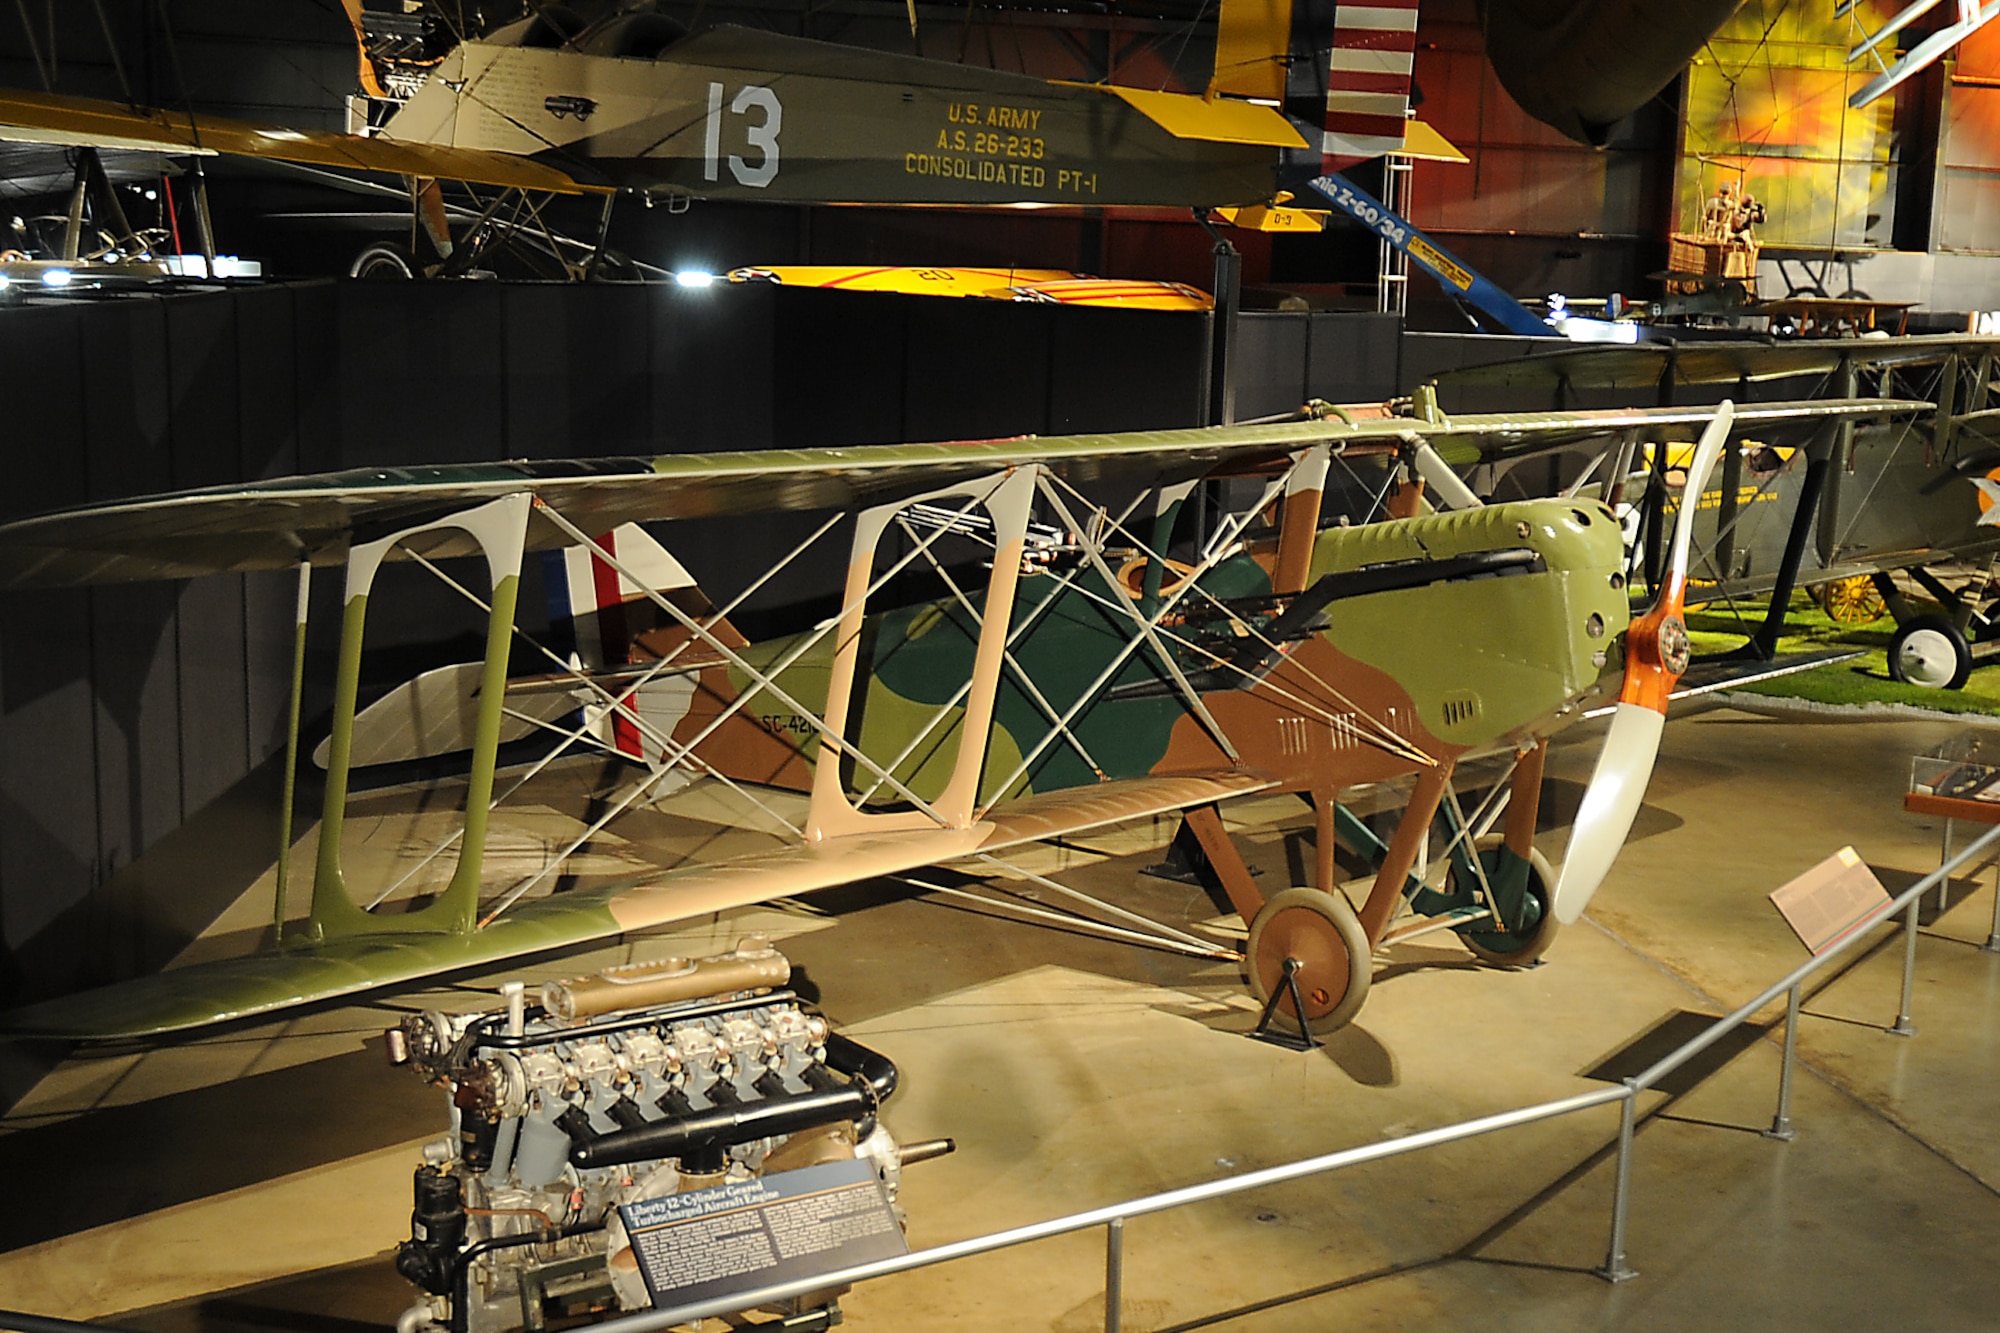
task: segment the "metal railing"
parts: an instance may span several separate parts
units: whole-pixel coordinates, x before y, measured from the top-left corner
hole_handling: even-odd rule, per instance
[[[1796,1136],[1789,1115],[1803,983],[1858,946],[1873,927],[1903,911],[1906,940],[1900,1007],[1889,1033],[1913,1034],[1910,1017],[1920,896],[1932,888],[1947,885],[1951,874],[2000,842],[2000,825],[1996,825],[1859,923],[1839,943],[1818,954],[1666,1056],[1621,1084],[1213,1181],[1172,1190],[793,1281],[617,1318],[593,1327],[606,1333],[641,1333],[728,1314],[800,1296],[1100,1227],[1106,1236],[1105,1333],[1121,1333],[1125,1222],[1130,1219],[1416,1152],[1613,1103],[1621,1104],[1608,1249],[1594,1275],[1616,1284],[1638,1275],[1626,1263],[1625,1247],[1638,1097],[1709,1049],[1780,996],[1786,996],[1786,1015],[1776,1112],[1766,1136],[1786,1142]],[[61,1333],[67,1322],[0,1312],[0,1329],[20,1329],[28,1333]],[[2000,902],[1996,902],[1996,924],[1991,948],[2000,937]]]
[[[1786,1142],[1795,1136],[1790,1111],[1801,989],[1806,981],[1861,944],[1873,927],[1904,911],[1906,943],[1900,1006],[1889,1032],[1909,1035],[1919,897],[2000,842],[2000,825],[1994,826],[1867,917],[1834,946],[1813,957],[1677,1049],[1622,1084],[1305,1159],[916,1251],[907,1255],[695,1303],[642,1312],[596,1325],[606,1333],[643,1333],[816,1292],[1100,1227],[1105,1228],[1105,1333],[1120,1333],[1124,1259],[1124,1223],[1129,1219],[1416,1152],[1613,1103],[1621,1103],[1609,1239],[1605,1261],[1593,1272],[1608,1282],[1619,1283],[1638,1275],[1626,1263],[1625,1247],[1638,1097],[1748,1022],[1778,997],[1786,996],[1786,1016],[1776,1112],[1766,1136]]]

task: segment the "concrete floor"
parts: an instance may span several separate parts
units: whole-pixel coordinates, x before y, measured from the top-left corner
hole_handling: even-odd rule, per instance
[[[1893,892],[1937,864],[1939,828],[1900,809],[1911,756],[1958,730],[1959,723],[1758,715],[1726,708],[1675,721],[1633,839],[1589,913],[1529,972],[1483,969],[1446,935],[1387,950],[1361,1018],[1320,1052],[1297,1054],[1244,1039],[1255,1017],[1233,967],[1000,920],[891,886],[842,890],[521,972],[531,977],[728,942],[754,928],[781,938],[838,1025],[897,1060],[905,1079],[885,1118],[902,1139],[954,1135],[959,1153],[909,1170],[902,1197],[918,1247],[1604,1086],[1778,978],[1804,955],[1764,895],[1845,843],[1856,846]],[[1641,1105],[1628,1252],[1639,1278],[1614,1287],[1588,1273],[1605,1258],[1616,1107],[1130,1223],[1124,1313],[1127,1329],[1991,1329],[2000,1318],[1988,1257],[2000,1241],[2000,956],[1981,952],[1993,912],[1992,870],[1925,913],[1912,1039],[1892,1036],[1903,941],[1889,928],[1806,1000],[1791,1144],[1766,1139],[1778,1081],[1776,1035],[1749,1031]],[[385,1257],[408,1230],[408,1180],[420,1143],[444,1127],[435,1094],[382,1060],[380,1033],[412,999],[326,1011],[166,1049],[67,1059],[0,1123],[0,1170],[34,1189],[0,1221],[0,1306],[153,1330],[342,1330],[385,1326],[411,1299]],[[1100,1232],[888,1279],[849,1294],[849,1327],[1088,1330],[1102,1325]],[[1172,826],[1163,822],[1037,853],[1033,865],[1180,925],[1226,929],[1202,893],[1136,875]],[[1281,883],[1300,852],[1298,803],[1267,799],[1233,809],[1247,857]],[[1558,853],[1596,742],[1584,735],[1553,757],[1544,850]],[[217,938],[242,935],[268,910],[268,886],[218,924]]]

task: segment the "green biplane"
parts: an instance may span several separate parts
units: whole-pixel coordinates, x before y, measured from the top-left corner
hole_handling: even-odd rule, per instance
[[[1920,405],[1870,401],[1421,419],[1340,412],[1287,423],[1126,434],[837,449],[386,469],[288,479],[71,509],[0,526],[0,587],[21,588],[296,567],[302,673],[307,582],[316,566],[344,566],[345,598],[318,849],[305,930],[273,954],[196,965],[6,1012],[5,1032],[95,1039],[157,1035],[476,969],[777,898],[947,863],[986,868],[1006,848],[1180,810],[1248,930],[1251,987],[1314,1030],[1346,1023],[1363,1003],[1375,949],[1418,932],[1451,928],[1481,957],[1507,964],[1534,959],[1598,888],[1637,811],[1687,644],[1680,619],[1692,512],[1683,511],[1660,597],[1632,620],[1619,527],[1603,504],[1564,497],[1482,505],[1453,475],[1452,466],[1619,434],[1702,435],[1693,472],[1703,474],[1733,430],[1825,432]],[[483,559],[486,589],[457,585],[486,611],[486,652],[463,688],[470,765],[452,875],[427,907],[387,916],[344,866],[342,819],[366,717],[357,704],[371,593],[385,560]],[[564,738],[536,767],[589,743],[642,760],[649,772],[574,845],[635,801],[689,780],[784,834],[771,846],[553,895],[489,882],[483,859],[504,730],[545,726]],[[845,585],[838,612],[796,634],[749,643],[720,610],[663,581],[622,525],[650,521],[671,540],[675,520],[789,511],[826,513],[815,535],[772,566],[773,573],[841,542]],[[659,621],[601,666],[548,653],[562,679],[507,677],[524,552],[560,548],[585,552],[600,585],[633,594]],[[1222,827],[1219,803],[1260,791],[1309,799],[1319,831],[1314,882],[1265,895]],[[1533,848],[1545,740],[1596,702],[1616,709],[1559,878]],[[1322,526],[1322,501],[1333,471],[1427,478],[1440,512],[1408,484],[1381,521]],[[1253,493],[1192,548],[1171,546],[1176,516],[1198,482]],[[1391,836],[1380,840],[1341,800],[1352,787],[1414,780]],[[1509,766],[1480,808],[1465,811],[1450,784],[1461,763],[1491,754]],[[1339,891],[1335,841],[1372,863],[1374,881],[1357,908]],[[1233,957],[1212,941],[1158,926],[1148,939],[1184,951]],[[1449,847],[1430,876],[1412,873],[1441,810]],[[290,808],[281,842],[278,917],[284,917]],[[912,570],[930,579],[927,596],[899,599]],[[1125,937],[1134,914],[1099,902]]]

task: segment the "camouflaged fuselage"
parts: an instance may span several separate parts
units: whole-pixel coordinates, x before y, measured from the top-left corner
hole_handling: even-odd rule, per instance
[[[1187,676],[1223,674],[1226,686],[1202,690],[1203,703],[1247,764],[1298,790],[1329,790],[1411,771],[1409,754],[1372,739],[1384,728],[1425,755],[1444,758],[1546,735],[1619,668],[1616,645],[1629,616],[1618,525],[1595,501],[1527,501],[1320,532],[1314,545],[1309,580],[1388,568],[1411,585],[1337,598],[1325,606],[1322,625],[1247,672],[1215,672],[1214,654],[1235,653],[1274,623],[1286,600],[1271,597],[1272,545],[1255,544],[1215,565],[1168,615],[1161,629],[1209,650],[1175,646],[1176,663]],[[1212,770],[1231,762],[1146,648],[1134,650],[1101,689],[1091,689],[1133,637],[1133,622],[1087,569],[1068,585],[1051,573],[1022,580],[1013,614],[1015,671],[1004,672],[982,782],[981,801],[1143,775]],[[951,767],[978,627],[964,605],[947,598],[870,614],[863,630],[864,691],[846,733],[859,749],[926,800],[939,792]],[[817,748],[814,722],[733,667],[705,669],[674,734],[691,741],[747,689],[752,700],[698,746],[702,758],[734,779],[806,789]],[[823,708],[834,652],[829,635],[776,675],[778,688],[806,711]],[[795,652],[803,636],[755,644],[743,656],[762,671]],[[1496,572],[1430,577],[1486,553],[1516,553],[1517,562]],[[1058,716],[1076,709],[1067,737],[1052,738],[1049,712],[1023,687],[1023,674]],[[848,788],[866,793],[874,776],[849,760]]]

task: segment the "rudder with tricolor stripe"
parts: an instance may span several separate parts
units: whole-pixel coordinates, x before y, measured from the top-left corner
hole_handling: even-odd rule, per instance
[[[681,650],[689,632],[652,602],[653,594],[667,599],[693,618],[710,620],[714,610],[680,562],[639,525],[629,523],[596,538],[596,551],[581,544],[544,552],[551,630],[558,652],[567,652],[576,668],[591,673],[655,660]],[[688,707],[693,682],[676,673],[619,695],[620,708],[586,702],[583,712],[587,727],[607,749],[650,764],[661,759],[658,737],[668,734]],[[725,619],[714,618],[708,631],[732,648],[747,642]],[[649,724],[654,738],[649,745],[641,721]]]
[[[1407,126],[1419,0],[1377,0],[1369,5],[1340,4],[1336,10],[1329,66],[1322,153],[1324,169],[1330,172],[1402,149]]]
[[[1419,0],[1374,0],[1366,4],[1313,0],[1223,0],[1219,17],[1213,94],[1282,102],[1290,114],[1321,126],[1322,171],[1332,173],[1402,148],[1407,125]]]

